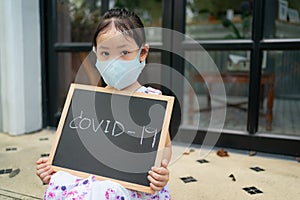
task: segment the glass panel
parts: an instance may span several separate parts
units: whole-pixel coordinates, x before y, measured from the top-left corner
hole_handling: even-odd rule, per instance
[[[259,121],[259,130],[262,132],[268,132],[274,134],[283,134],[300,136],[299,132],[300,126],[299,122],[300,118],[300,51],[270,51],[264,52],[265,62],[263,63],[266,67],[263,70],[262,83],[262,96],[260,105],[262,114]]]
[[[265,15],[264,38],[299,38],[300,26],[299,16],[300,8],[300,0],[265,0]]]
[[[186,13],[186,33],[192,38],[197,40],[206,39],[237,39],[250,38],[251,36],[252,13],[253,1],[233,0],[220,1],[216,0],[187,0]]]
[[[77,52],[75,53],[58,53],[57,82],[58,87],[57,96],[56,96],[58,104],[60,105],[57,112],[59,113],[61,112],[71,83],[76,83],[92,85],[100,85],[101,82],[99,73],[95,66],[96,58],[95,53],[83,52]]]
[[[99,17],[101,16],[101,0],[57,0],[57,38],[58,42],[92,42],[93,33],[96,28],[98,24]]]
[[[184,85],[184,111],[183,124],[198,126],[202,129],[207,129],[211,120],[216,120],[211,118],[212,112],[211,106],[215,103],[215,109],[221,109],[225,107],[227,108],[224,129],[246,131],[248,97],[249,77],[249,64],[250,52],[240,51],[230,51],[226,52],[222,51],[210,51],[208,57],[204,52],[196,51],[185,51],[185,60],[188,61],[185,65],[185,76],[189,83]],[[218,91],[212,88],[217,84],[224,84],[226,97],[219,96]],[[215,72],[211,73],[213,67],[217,68],[220,73],[222,79],[218,80]]]
[[[57,32],[58,42],[92,42],[93,33],[97,26],[101,15],[101,0],[57,0]],[[134,10],[140,17],[146,27],[162,27],[162,0],[149,1],[135,0],[117,0],[115,1],[110,1],[109,8],[118,7],[125,7],[130,10]],[[161,42],[161,34],[160,30],[154,29],[146,29],[147,41],[152,42]]]
[[[147,1],[143,0],[111,0],[110,3],[110,8],[117,7],[124,7],[128,9],[129,10],[133,10],[141,19],[145,27],[162,27],[162,0]],[[161,42],[162,38],[161,30],[155,29],[146,28],[145,30],[147,37],[147,41],[150,42]]]

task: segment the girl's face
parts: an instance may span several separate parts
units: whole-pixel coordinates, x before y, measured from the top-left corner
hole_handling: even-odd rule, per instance
[[[99,34],[96,40],[97,44],[97,48],[96,50],[97,54],[97,58],[101,61],[106,61],[114,59],[129,60],[133,60],[137,55],[139,50],[138,46],[133,38],[124,36],[122,33],[117,30],[116,30],[113,25],[109,30]],[[145,53],[141,53],[140,61],[144,61],[143,54]]]

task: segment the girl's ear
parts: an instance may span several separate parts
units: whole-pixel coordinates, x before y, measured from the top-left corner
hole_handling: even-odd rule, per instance
[[[143,47],[143,48],[140,54],[140,62],[141,62],[145,61],[148,55],[149,51],[149,44],[145,44]]]

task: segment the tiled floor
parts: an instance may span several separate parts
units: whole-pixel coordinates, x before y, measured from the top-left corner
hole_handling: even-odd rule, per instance
[[[299,184],[300,186],[300,163],[296,161],[294,157],[290,157],[275,155],[258,153],[254,156],[249,156],[247,151],[227,149],[229,157],[221,157],[216,154],[217,149],[207,152],[199,146],[194,146],[186,148],[179,144],[173,144],[173,157],[169,167],[171,172],[170,183],[169,183],[173,199],[178,200],[188,199],[193,200],[203,199],[208,200],[212,199],[217,200],[253,200],[280,200],[284,199],[293,200],[299,199],[300,195]],[[46,156],[50,151],[54,134],[54,131],[48,130],[44,130],[37,133],[12,137],[0,132],[0,174],[0,199],[41,199],[46,188],[40,181],[35,174],[35,161],[42,156]],[[200,157],[200,150],[202,155],[207,155],[204,157]]]
[[[256,156],[249,156],[247,152],[228,149],[229,157],[219,157],[215,151],[210,152],[205,158],[199,158],[199,148],[195,148],[195,152],[193,152],[188,155],[183,155],[177,162],[173,163],[170,167],[172,174],[172,178],[170,182],[171,189],[175,190],[173,194],[174,199],[214,199],[221,200],[234,199],[238,200],[253,199],[273,200],[288,199],[298,199],[300,192],[297,185],[300,185],[300,164],[293,160],[293,158],[281,157],[282,158],[269,157],[275,155],[266,155],[258,152]],[[190,182],[185,183],[179,178],[189,177]]]

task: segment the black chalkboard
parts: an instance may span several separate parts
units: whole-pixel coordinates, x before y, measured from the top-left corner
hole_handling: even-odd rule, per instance
[[[168,132],[168,128],[171,115],[174,98],[169,96],[145,94],[136,92],[131,94],[111,89],[76,84],[72,84],[70,88],[57,131],[56,136],[50,155],[50,162],[55,170],[65,170],[79,176],[86,177],[92,174],[101,180],[106,179],[112,179],[127,188],[150,193],[153,193],[149,186],[149,182],[147,178],[148,172],[152,166],[159,166],[161,162],[163,150]]]

